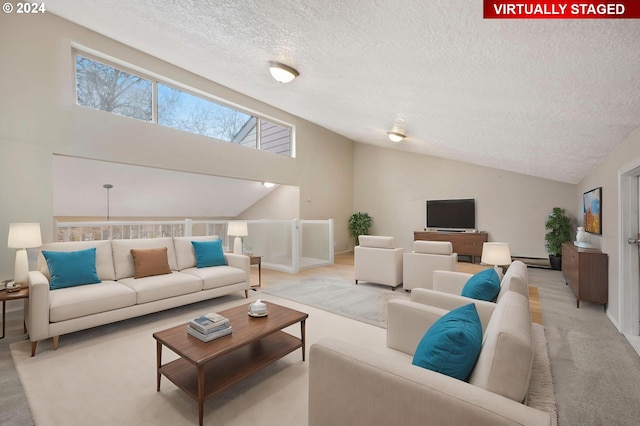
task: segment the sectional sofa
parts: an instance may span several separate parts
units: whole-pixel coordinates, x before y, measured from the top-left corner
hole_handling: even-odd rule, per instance
[[[192,242],[215,244],[218,236],[203,237],[184,237],[49,243],[42,246],[38,255],[38,270],[29,272],[30,296],[26,307],[25,320],[32,346],[31,356],[35,355],[38,341],[52,337],[57,350],[60,335],[221,296],[243,290],[247,298],[250,287],[249,257],[221,252],[219,266],[197,267],[202,265]],[[64,256],[88,252],[93,254],[95,248],[95,278],[69,286],[52,289],[51,272],[43,252],[47,255],[50,262],[56,252]]]

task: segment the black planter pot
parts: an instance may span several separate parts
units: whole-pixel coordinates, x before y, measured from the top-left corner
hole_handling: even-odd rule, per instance
[[[560,255],[549,255],[549,259],[551,268],[553,270],[562,270],[562,256]]]

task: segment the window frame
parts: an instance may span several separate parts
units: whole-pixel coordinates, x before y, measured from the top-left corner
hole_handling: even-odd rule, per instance
[[[296,159],[296,126],[284,121],[237,104],[233,102],[219,97],[203,90],[195,88],[171,79],[86,47],[72,43],[71,53],[74,87],[74,104],[79,107],[100,111],[157,125],[162,127],[180,131],[208,138],[223,143],[251,148],[245,145],[233,143],[222,139],[158,124],[158,83],[185,93],[256,118],[256,143],[253,149],[287,158]],[[95,62],[105,65],[150,81],[152,87],[151,104],[151,121],[148,121],[87,106],[78,103],[78,84],[77,59],[78,55]],[[261,144],[261,125],[263,120],[279,125],[289,130],[289,155],[285,155],[263,150]]]

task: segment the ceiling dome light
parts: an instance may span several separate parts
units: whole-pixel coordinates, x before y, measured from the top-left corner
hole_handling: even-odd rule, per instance
[[[263,183],[261,184],[267,188],[271,188],[275,186],[275,183],[269,182],[262,182]]]
[[[269,61],[269,69],[272,76],[276,81],[283,83],[287,83],[292,81],[299,76],[299,72],[293,68],[289,66],[279,63],[280,62]]]
[[[389,139],[393,142],[399,142],[403,140],[403,139],[407,136],[402,133],[394,131],[389,131],[391,132],[387,132]]]

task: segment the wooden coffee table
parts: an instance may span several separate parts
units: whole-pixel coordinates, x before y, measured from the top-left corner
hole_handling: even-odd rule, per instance
[[[210,342],[203,342],[187,333],[185,324],[154,333],[153,337],[157,342],[157,391],[160,391],[160,383],[162,374],[192,398],[198,402],[199,424],[203,424],[204,401],[244,378],[299,348],[302,348],[302,360],[305,361],[305,324],[308,314],[291,309],[265,301],[268,309],[268,317],[255,318],[248,315],[248,303],[219,313],[228,318],[233,329],[232,334],[217,339]],[[164,345],[181,357],[166,364],[162,365],[162,349]],[[301,325],[301,338],[295,337],[281,330],[299,321]]]

